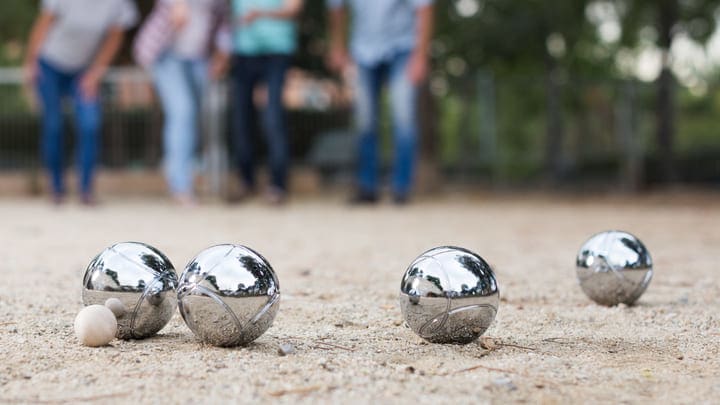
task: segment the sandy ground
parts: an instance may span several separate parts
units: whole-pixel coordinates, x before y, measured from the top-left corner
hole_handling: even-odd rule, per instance
[[[617,197],[590,199],[484,195],[465,197],[458,195],[417,203],[402,209],[385,203],[375,208],[348,209],[339,198],[297,200],[281,210],[253,202],[239,206],[209,205],[190,210],[169,206],[165,200],[106,200],[102,206],[88,211],[73,204],[57,209],[40,200],[0,200],[0,226],[2,287],[0,291],[0,403],[157,402],[182,403],[211,402],[402,403],[459,402],[501,403],[529,401],[534,403],[635,402],[716,403],[720,395],[720,291],[718,251],[720,244],[720,193],[700,195],[657,195],[644,199]],[[155,245],[170,257],[179,271],[199,250],[216,243],[244,243],[265,254],[277,271],[283,296],[279,314],[269,331],[248,347],[224,349],[199,344],[178,315],[154,338],[136,341],[113,341],[110,347],[88,348],[78,344],[71,326],[80,305],[81,276],[91,258],[109,244],[133,239]],[[476,250],[494,266],[503,298],[496,321],[485,335],[492,339],[463,346],[426,344],[402,323],[397,297],[401,275],[415,256],[431,246],[453,244]],[[588,301],[575,282],[574,259],[578,248],[590,234],[610,228],[629,230],[646,243],[655,261],[655,278],[637,306],[605,308]],[[294,344],[297,353],[279,357],[279,344]]]

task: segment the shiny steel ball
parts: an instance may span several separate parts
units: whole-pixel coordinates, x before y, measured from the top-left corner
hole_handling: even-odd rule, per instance
[[[466,249],[448,246],[434,248],[423,253],[410,264],[402,279],[400,291],[400,305],[405,321],[410,328],[425,340],[435,343],[452,343],[465,344],[473,341],[487,330],[495,318],[499,303],[499,291],[495,276],[489,264],[478,255]]]
[[[176,308],[175,289],[177,285],[177,277],[173,265],[165,255],[155,248],[146,244],[137,242],[122,242],[109,247],[96,256],[87,267],[83,281],[82,298],[84,305],[103,305],[108,301],[114,304],[113,311],[116,315],[118,324],[117,337],[123,339],[138,339],[152,336],[164,327],[170,320]]]
[[[177,295],[180,312],[187,325],[201,341],[217,346],[226,347],[248,344],[264,333],[271,325],[279,308],[280,296],[278,280],[274,271],[266,259],[258,253],[245,246],[225,244],[211,247],[203,251],[190,261],[181,275]]]
[[[620,231],[606,231],[593,236],[580,248],[576,262],[576,272],[579,283],[584,293],[595,302],[602,305],[613,306],[622,303],[629,305],[633,304],[645,291],[651,280],[653,273],[651,256],[641,241],[631,234]]]

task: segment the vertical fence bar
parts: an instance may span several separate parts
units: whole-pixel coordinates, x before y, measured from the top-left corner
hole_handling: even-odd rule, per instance
[[[488,71],[480,71],[477,76],[478,102],[479,113],[478,152],[479,159],[483,165],[488,167],[491,173],[491,177],[494,181],[497,175],[499,162],[498,155],[496,116],[496,107],[495,82],[493,74]]]
[[[616,105],[616,132],[621,150],[619,156],[620,163],[618,183],[622,189],[630,192],[634,192],[638,191],[642,183],[644,175],[643,170],[643,152],[637,125],[637,99],[636,95],[637,91],[636,84],[633,80],[625,80],[619,84],[619,99]]]
[[[226,182],[228,163],[224,137],[226,124],[227,98],[226,83],[214,82],[210,84],[207,94],[204,111],[204,126],[206,129],[207,143],[204,149],[204,158],[208,183],[208,190],[210,194],[216,197],[226,197]]]

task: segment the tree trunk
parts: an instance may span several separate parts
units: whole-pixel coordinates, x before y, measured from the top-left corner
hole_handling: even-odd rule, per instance
[[[669,182],[675,179],[675,171],[673,147],[675,132],[675,82],[673,74],[670,68],[670,49],[673,37],[673,28],[676,24],[678,19],[678,8],[676,0],[664,0],[658,3],[659,7],[659,46],[663,52],[662,69],[657,81],[656,128],[658,158],[659,164],[659,177],[662,182]]]
[[[419,118],[420,154],[423,159],[434,162],[439,161],[439,143],[437,135],[438,134],[437,105],[428,85],[425,84],[419,87],[418,104],[417,109]]]
[[[675,129],[675,102],[674,97],[675,83],[673,75],[669,68],[664,67],[658,79],[657,86],[657,108],[656,106],[658,159],[659,163],[659,177],[662,182],[670,182],[674,180],[676,175],[675,170],[673,149]]]
[[[416,173],[417,180],[416,185],[417,191],[421,193],[430,193],[437,192],[443,183],[441,176],[440,163],[440,142],[438,136],[438,120],[436,120],[438,108],[435,98],[431,94],[429,86],[427,84],[420,86],[417,109],[419,121],[419,134],[420,138],[418,166]]]
[[[563,171],[562,156],[562,147],[564,136],[564,129],[562,117],[561,92],[558,80],[557,64],[551,55],[546,55],[545,59],[546,65],[546,129],[545,172],[548,180],[554,183],[560,180]]]

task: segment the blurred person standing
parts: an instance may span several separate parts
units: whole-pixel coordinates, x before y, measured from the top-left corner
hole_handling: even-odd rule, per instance
[[[198,139],[199,125],[203,96],[210,77],[216,79],[223,74],[229,58],[231,41],[227,18],[229,7],[225,0],[157,0],[152,12],[141,28],[134,45],[134,55],[139,64],[151,72],[165,115],[163,134],[165,174],[169,190],[174,200],[185,207],[195,205],[193,162]]]
[[[378,201],[379,177],[378,139],[380,112],[379,104],[383,84],[387,82],[389,87],[394,137],[394,164],[392,178],[393,200],[399,204],[406,203],[410,196],[415,168],[418,127],[416,108],[419,85],[426,79],[429,69],[428,54],[433,28],[433,13],[432,0],[326,0],[330,11],[330,48],[328,63],[331,69],[344,73],[350,64],[346,41],[348,15],[346,6],[352,9],[353,17],[350,52],[357,68],[355,118],[359,133],[357,188],[350,202],[357,203],[374,203]]]
[[[64,173],[63,98],[69,97],[73,100],[78,142],[77,163],[79,170],[80,196],[82,204],[94,205],[93,180],[100,140],[101,114],[99,91],[101,79],[122,44],[124,31],[136,23],[139,14],[132,0],[42,0],[40,13],[32,29],[24,66],[25,80],[36,88],[41,103],[43,119],[41,148],[44,162],[49,172],[52,196],[54,203],[61,203],[65,198]]]
[[[255,157],[253,141],[253,130],[255,126],[255,112],[253,96],[255,86],[261,82],[265,82],[267,87],[267,102],[263,116],[264,131],[268,147],[271,184],[266,196],[269,203],[278,204],[285,201],[288,192],[289,148],[284,106],[282,97],[286,73],[297,44],[296,24],[294,20],[302,9],[302,0],[233,0],[234,26],[234,54],[232,59],[233,97],[233,124],[235,153],[241,176],[241,199],[255,190]]]

